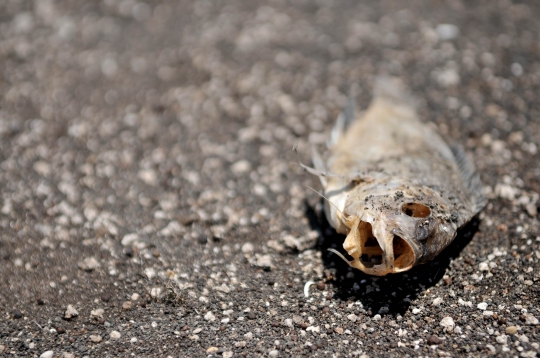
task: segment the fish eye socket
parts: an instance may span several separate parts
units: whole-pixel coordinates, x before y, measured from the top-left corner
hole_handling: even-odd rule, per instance
[[[431,214],[431,210],[426,206],[422,204],[418,203],[405,203],[402,207],[402,209],[403,213],[411,217],[418,218],[423,218],[427,217]]]

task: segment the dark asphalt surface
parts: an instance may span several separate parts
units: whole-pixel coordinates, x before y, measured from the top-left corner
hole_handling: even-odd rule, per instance
[[[540,3],[536,1],[226,1],[186,1],[86,0],[3,0],[0,5],[0,357],[292,357],[485,356],[536,357],[540,348],[540,223],[538,214],[540,122]],[[438,129],[449,142],[461,142],[471,154],[486,185],[489,204],[436,260],[403,274],[376,279],[350,269],[327,248],[340,249],[344,238],[334,233],[322,217],[320,199],[304,185],[320,188],[317,180],[299,168],[293,146],[298,143],[298,156],[308,164],[311,144],[323,144],[348,93],[354,93],[361,109],[370,102],[374,77],[381,72],[397,76],[410,86],[418,100],[421,118]],[[313,280],[307,299],[303,286]]]

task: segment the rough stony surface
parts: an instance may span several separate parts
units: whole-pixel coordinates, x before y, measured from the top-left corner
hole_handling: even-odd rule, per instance
[[[536,1],[306,1],[163,1],[99,0],[0,0],[0,352],[2,356],[62,357],[151,356],[227,357],[348,356],[538,356],[540,340],[540,222],[538,217],[540,140],[540,48],[538,43],[540,4]],[[449,141],[462,143],[470,152],[486,185],[487,207],[436,260],[400,275],[376,279],[350,269],[327,248],[340,249],[343,237],[335,234],[322,217],[320,197],[303,185],[319,188],[317,180],[298,168],[295,144],[301,161],[309,162],[310,145],[323,144],[342,105],[352,92],[362,109],[369,103],[374,76],[382,72],[401,77],[418,97],[419,114]],[[78,315],[65,316],[68,304],[77,309]]]

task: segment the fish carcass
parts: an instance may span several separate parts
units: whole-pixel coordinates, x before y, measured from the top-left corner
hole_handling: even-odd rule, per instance
[[[418,119],[413,103],[403,85],[396,79],[384,77],[376,80],[374,100],[362,116],[356,116],[352,100],[339,116],[328,143],[330,155],[325,163],[315,151],[313,156],[314,168],[307,168],[310,172],[319,176],[326,196],[325,213],[329,222],[338,232],[346,235],[343,247],[352,258],[349,265],[368,274],[382,276],[387,274],[406,271],[414,266],[431,260],[453,241],[459,228],[468,222],[485,204],[481,182],[473,165],[460,146],[450,146],[429,126]]]

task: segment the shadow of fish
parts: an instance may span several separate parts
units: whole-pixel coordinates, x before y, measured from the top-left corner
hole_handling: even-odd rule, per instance
[[[357,118],[354,112],[354,105],[351,100],[338,118],[328,143],[330,154],[326,164],[315,150],[313,156],[314,168],[303,167],[320,178],[326,198],[325,213],[329,222],[338,232],[347,235],[342,247],[354,259],[348,264],[366,273],[379,276],[406,271],[414,266],[431,260],[453,241],[459,228],[468,222],[485,204],[481,183],[474,167],[460,146],[450,146],[429,126],[419,120],[407,91],[399,81],[391,78],[382,77],[377,79],[374,99],[363,116]],[[333,250],[344,259],[343,255]]]

